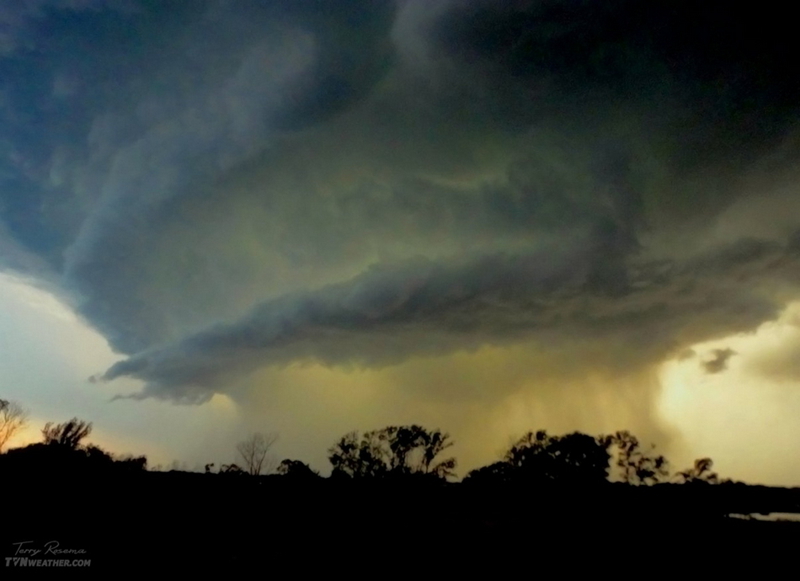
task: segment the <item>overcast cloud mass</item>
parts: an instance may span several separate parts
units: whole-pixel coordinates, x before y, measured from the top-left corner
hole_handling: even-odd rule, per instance
[[[783,4],[672,1],[428,0],[196,0],[21,0],[0,6],[0,267],[49,289],[75,308],[125,359],[96,375],[101,382],[129,376],[146,382],[136,396],[200,404],[270,368],[310,361],[341,369],[380,369],[412,360],[525,345],[535,376],[645,373],[697,343],[754,330],[800,297],[800,198],[797,191],[799,79],[790,62],[796,32]],[[720,351],[705,365],[708,373],[723,373],[731,353]],[[535,365],[550,358],[565,362],[561,372]]]

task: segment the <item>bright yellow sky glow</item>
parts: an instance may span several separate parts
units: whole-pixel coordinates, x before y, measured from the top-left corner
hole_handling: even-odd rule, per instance
[[[112,385],[90,383],[87,378],[119,360],[102,336],[79,319],[68,306],[46,291],[27,285],[24,281],[0,274],[0,353],[0,397],[15,401],[31,413],[28,428],[11,442],[12,447],[41,440],[41,429],[47,421],[64,422],[74,416],[93,423],[93,432],[87,440],[113,453],[147,455],[150,465],[166,465],[178,460],[193,468],[206,462],[231,462],[235,460],[234,441],[243,434],[238,408],[228,396],[218,394],[204,406],[182,406],[160,401],[110,401],[114,395],[137,392],[141,388],[140,381],[128,380]]]
[[[693,346],[694,357],[666,362],[661,369],[662,391],[658,408],[665,421],[675,426],[683,437],[687,452],[712,458],[721,476],[751,482],[786,485],[800,485],[800,420],[800,386],[795,382],[780,382],[759,374],[755,364],[760,358],[780,348],[788,341],[798,338],[797,320],[800,304],[792,304],[777,321],[763,324],[755,333],[736,336]],[[704,372],[699,362],[710,359],[712,349],[732,348],[737,354],[730,359],[727,370],[714,374]]]
[[[390,424],[418,423],[452,432],[462,477],[468,469],[496,460],[511,441],[529,429],[546,429],[556,434],[577,429],[594,434],[627,428],[647,439],[637,428],[649,411],[641,376],[618,379],[597,376],[573,385],[551,385],[554,379],[531,378],[532,367],[541,367],[523,347],[486,347],[474,353],[461,353],[441,358],[420,358],[384,369],[347,371],[315,365],[295,365],[258,372],[242,403],[219,393],[204,406],[181,406],[152,400],[109,402],[112,395],[137,391],[136,381],[127,380],[111,385],[90,384],[86,378],[117,360],[104,339],[54,296],[12,277],[0,275],[4,355],[0,372],[5,397],[19,402],[33,413],[28,429],[15,440],[16,445],[37,441],[45,421],[63,421],[74,415],[95,423],[91,441],[115,453],[147,454],[151,466],[179,460],[192,468],[205,462],[235,462],[235,442],[250,430],[277,431],[281,437],[275,448],[277,455],[299,457],[326,473],[326,448],[347,431],[376,429]],[[686,468],[695,457],[710,456],[722,477],[772,484],[792,485],[800,483],[800,421],[800,386],[759,374],[758,360],[800,339],[800,303],[790,306],[777,321],[762,325],[756,332],[692,346],[694,356],[664,363],[658,371],[661,387],[656,416],[664,425],[657,428],[674,438],[663,450],[672,460],[674,469]],[[708,375],[700,365],[717,349],[734,349],[727,370]],[[493,387],[501,391],[488,397]]]

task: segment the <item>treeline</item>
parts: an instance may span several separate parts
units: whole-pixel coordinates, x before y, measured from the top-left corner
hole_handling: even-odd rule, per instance
[[[146,457],[117,456],[87,442],[93,425],[75,418],[66,422],[43,426],[41,441],[0,453],[0,488],[3,492],[5,528],[0,536],[0,559],[17,557],[16,543],[30,540],[32,547],[57,540],[62,547],[85,550],[94,572],[142,569],[151,574],[164,563],[206,574],[210,569],[255,572],[266,563],[288,563],[292,571],[331,567],[381,575],[402,565],[429,566],[424,559],[438,556],[434,566],[451,575],[457,567],[474,574],[476,557],[493,567],[501,563],[533,560],[567,574],[580,554],[586,563],[606,564],[611,554],[627,563],[641,554],[650,567],[654,548],[671,550],[678,538],[682,547],[697,547],[706,559],[711,540],[730,554],[778,545],[782,539],[797,538],[796,523],[772,523],[728,517],[731,513],[800,512],[800,490],[751,486],[719,480],[709,459],[699,459],[690,469],[673,472],[666,458],[628,432],[595,437],[577,432],[558,436],[542,431],[526,433],[495,463],[471,471],[457,484],[453,442],[447,433],[414,425],[345,434],[328,449],[332,472],[327,479],[301,460],[274,461],[270,456],[277,435],[254,434],[236,446],[237,462],[217,467],[209,463],[204,472],[148,470]]]
[[[464,483],[481,484],[524,482],[539,484],[594,485],[615,481],[635,485],[649,485],[661,483],[719,483],[720,479],[712,469],[714,463],[708,458],[699,459],[688,469],[672,473],[668,460],[651,446],[645,447],[631,432],[621,431],[611,435],[592,436],[578,432],[557,436],[541,431],[531,431],[520,438],[498,462],[470,471],[464,478]],[[417,425],[388,427],[363,433],[351,432],[345,435],[327,451],[332,466],[331,479],[393,479],[413,477],[448,482],[456,479],[457,458],[447,454],[454,444],[449,434]],[[75,418],[60,424],[48,423],[42,430],[42,442],[11,449],[0,456],[0,470],[60,470],[101,471],[125,473],[147,471],[147,459],[143,456],[116,456],[94,445],[83,443],[92,431],[92,423]],[[238,463],[222,465],[217,471],[214,464],[206,464],[205,473],[247,476],[277,475],[307,479],[320,478],[319,473],[300,460],[286,459],[277,464],[270,453],[278,435],[256,433],[237,445]],[[26,425],[27,416],[20,406],[0,399],[0,446],[5,444]]]
[[[721,479],[712,471],[713,463],[709,458],[699,459],[688,469],[672,473],[667,458],[655,452],[654,446],[646,447],[628,430],[596,437],[578,432],[555,437],[541,430],[528,432],[509,448],[502,460],[468,473],[463,481],[475,483],[523,481],[532,483],[597,484],[613,480],[635,485],[646,485],[667,482],[719,483]],[[329,460],[333,466],[332,477],[367,478],[383,478],[412,475],[422,475],[444,479],[455,478],[456,457],[442,457],[453,444],[449,435],[438,430],[427,430],[419,425],[389,427],[360,435],[356,432],[348,433],[329,450]]]
[[[143,456],[136,457],[130,455],[120,456],[114,455],[92,444],[84,444],[83,440],[90,435],[93,424],[74,418],[66,422],[59,424],[48,423],[42,430],[43,441],[22,447],[13,448],[0,455],[0,471],[15,474],[23,472],[35,473],[42,472],[65,473],[113,473],[126,474],[145,471],[147,466],[147,459]]]

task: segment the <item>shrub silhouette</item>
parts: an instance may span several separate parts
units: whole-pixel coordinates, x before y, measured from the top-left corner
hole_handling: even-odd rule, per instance
[[[308,465],[298,460],[284,459],[279,465],[277,469],[278,474],[298,479],[315,479],[320,477],[319,473],[310,468]]]

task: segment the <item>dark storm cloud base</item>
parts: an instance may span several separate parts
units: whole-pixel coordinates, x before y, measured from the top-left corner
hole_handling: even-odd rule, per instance
[[[785,202],[790,217],[798,196],[775,185],[795,168],[800,83],[787,56],[796,52],[793,21],[778,3],[585,1],[442,2],[434,7],[421,1],[273,2],[73,2],[29,0],[0,8],[0,220],[0,247],[4,268],[38,278],[63,296],[128,359],[105,372],[106,379],[132,375],[148,383],[141,395],[200,402],[261,366],[311,360],[330,365],[376,366],[522,340],[569,349],[570,342],[610,341],[609,365],[646,368],[696,342],[753,329],[800,295],[795,274],[797,222],[755,238],[744,230],[718,241],[717,222],[727,210],[771,196]],[[656,240],[680,240],[685,232],[703,242],[686,251]],[[756,209],[749,214],[754,224],[769,224],[773,217]],[[653,340],[630,360],[619,355]]]

